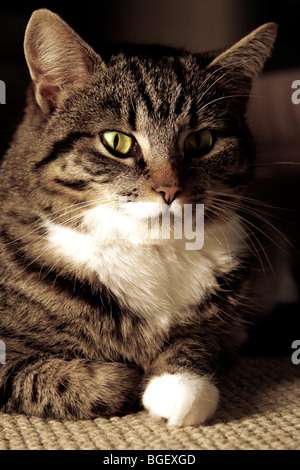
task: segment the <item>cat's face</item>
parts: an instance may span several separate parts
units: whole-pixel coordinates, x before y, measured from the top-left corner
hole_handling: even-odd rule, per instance
[[[204,204],[208,224],[216,216],[223,219],[222,199],[242,192],[249,176],[249,162],[253,156],[248,131],[244,121],[245,106],[253,77],[261,68],[271,48],[276,29],[274,25],[266,25],[221,55],[194,55],[162,47],[131,48],[99,58],[60,18],[44,9],[34,14],[28,26],[25,41],[25,52],[35,87],[34,119],[32,125],[32,134],[39,135],[35,151],[27,164],[31,179],[29,184],[39,202],[39,209],[47,218],[88,230],[92,229],[108,240],[116,228],[121,229],[124,237],[142,238],[150,217],[155,217],[168,207],[176,214],[184,213],[184,207]]]

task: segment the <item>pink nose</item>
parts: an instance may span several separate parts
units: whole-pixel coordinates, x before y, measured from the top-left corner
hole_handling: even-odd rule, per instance
[[[170,186],[172,187],[164,186],[160,186],[156,188],[153,189],[157,192],[160,193],[162,193],[164,199],[167,204],[171,204],[171,203],[175,198],[178,192],[182,192],[183,190],[183,188],[178,186]]]

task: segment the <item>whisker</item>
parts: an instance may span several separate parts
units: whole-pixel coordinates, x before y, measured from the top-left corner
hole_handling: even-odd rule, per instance
[[[251,237],[253,237],[255,241],[259,246],[260,249],[265,257],[266,260],[270,268],[273,275],[275,276],[274,270],[270,260],[262,244],[258,238],[255,234],[250,228],[249,230],[248,220],[243,217],[239,215],[239,219],[244,226],[247,230],[247,232],[250,232],[249,234],[247,233],[247,237],[256,253],[254,253],[250,248],[251,253],[255,256],[256,256],[259,261],[263,271],[266,276],[266,273],[264,265],[258,249]],[[248,250],[249,248],[247,244]]]
[[[219,224],[214,220],[214,223],[216,223],[223,236],[226,243],[232,265],[232,261],[233,261],[231,249],[227,238],[223,230]],[[206,212],[206,216],[209,218],[208,214]],[[222,246],[222,243],[219,242],[221,246]],[[212,210],[211,212],[214,214],[214,213]],[[213,220],[211,217],[210,220]]]
[[[255,208],[250,207],[245,205],[246,204],[240,204],[233,201],[227,201],[231,206],[234,210],[241,212],[248,213],[248,214],[257,218],[260,217],[262,221],[263,221],[269,224],[268,220],[263,217],[264,216],[272,217],[274,219],[278,220],[282,222],[286,220],[282,217],[280,217],[273,213],[268,212],[260,208],[255,207]],[[216,198],[216,202],[217,201],[221,203],[225,202],[221,199]],[[265,206],[268,208],[277,209],[277,207],[269,206]]]
[[[53,212],[53,214],[60,214],[55,217],[44,222],[42,220],[46,218],[44,214],[39,215],[39,220],[34,222],[34,223],[29,225],[29,227],[35,224],[40,224],[37,228],[7,243],[12,244],[21,240],[46,227],[49,222],[53,223],[60,219],[60,218],[65,217],[79,209],[84,209],[93,205],[102,203],[106,200],[102,198],[98,198],[90,201],[83,202],[69,206],[70,210],[66,208]],[[74,219],[71,218],[60,224],[66,224]],[[114,207],[114,203],[110,202],[108,205],[107,203],[104,205]],[[107,200],[111,199],[108,196],[106,199]],[[42,237],[41,234],[38,238]]]
[[[247,98],[250,95],[244,94],[234,94],[230,95],[225,95],[227,96],[217,98],[207,103],[199,109],[199,112],[206,108],[208,106],[216,102],[221,100],[234,98],[245,97]]]
[[[227,71],[215,80],[214,81],[205,91],[201,96],[199,96],[197,103],[198,103],[202,100],[205,95],[216,83],[233,70],[237,68],[241,63],[241,61],[235,62],[236,66],[228,70],[228,66],[224,65],[216,69],[208,75],[204,81],[203,81],[199,90],[199,95],[202,89],[203,89],[206,82],[210,80],[212,76],[218,73],[223,69],[227,69]]]
[[[259,254],[258,250],[250,236],[248,232],[249,231],[244,232],[247,238],[250,242],[255,252],[250,248],[245,239],[241,236],[237,230],[234,230],[234,231],[238,237],[243,243],[250,252],[256,257],[257,257],[262,267],[264,273],[265,273],[264,266],[261,258]],[[228,220],[228,212],[224,210],[226,209],[223,207],[218,206],[216,209],[217,209],[216,214],[220,218],[225,222],[229,221]],[[268,258],[262,246],[256,236],[251,232],[251,233],[254,237],[260,246],[266,257],[268,260]],[[238,228],[238,223],[235,221],[231,219],[231,224],[235,224]],[[243,220],[242,219],[244,218],[239,217],[239,219],[246,228],[247,228]],[[224,216],[223,218],[220,214],[220,209]],[[232,211],[230,211],[230,216],[232,213]]]
[[[249,205],[261,206],[261,207],[274,210],[271,212],[267,212],[260,209],[255,208],[255,212],[259,210],[260,213],[270,216],[269,217],[275,218],[279,220],[285,221],[285,219],[275,215],[274,211],[277,210],[281,212],[283,211],[288,212],[294,212],[294,210],[274,204],[267,203],[257,199],[252,198],[248,196],[233,194],[224,193],[220,192],[216,192],[212,190],[206,192],[214,197],[217,196],[229,198],[231,199],[230,203],[236,204],[237,209],[240,205],[244,207],[244,201]],[[238,202],[231,200],[237,198]],[[222,199],[218,199],[222,202],[225,201]]]
[[[206,82],[214,75],[220,72],[222,69],[227,68],[227,71],[215,80],[214,81],[204,92],[199,98],[197,102],[197,104],[199,104],[208,91],[220,80],[244,63],[246,62],[240,60],[236,62],[231,63],[233,67],[232,68],[231,66],[229,70],[227,65],[224,65],[218,68],[208,75],[204,81],[201,85],[201,86],[199,90],[200,93]],[[251,94],[252,97],[256,97],[263,98],[268,99],[262,95],[257,95]],[[249,97],[249,94],[245,95],[243,96]],[[202,110],[203,108],[199,109]]]
[[[300,164],[300,162],[294,162],[288,161],[290,162],[283,162],[280,161],[276,162],[267,162],[253,163],[248,165],[255,166],[267,166],[284,165],[292,165],[299,166]]]
[[[260,220],[269,226],[275,232],[294,250],[296,249],[292,244],[278,228],[265,218],[260,215],[257,211],[253,211],[241,205],[239,208],[240,212],[243,212],[252,216]],[[259,232],[266,238],[271,241],[273,245],[280,249],[282,252],[288,256],[291,255],[274,239],[260,227],[249,220],[244,218],[245,222]],[[226,205],[227,203],[230,207],[231,201],[226,201],[220,200],[220,203]],[[234,207],[235,211],[237,208],[235,205]],[[231,209],[232,211],[232,204]]]
[[[212,231],[212,230],[209,229],[209,227],[205,226],[205,230],[210,232],[210,233],[218,243],[221,247],[222,245],[222,243]],[[206,217],[211,221],[214,223],[217,223],[217,225],[219,225],[216,221],[206,213],[205,216]]]

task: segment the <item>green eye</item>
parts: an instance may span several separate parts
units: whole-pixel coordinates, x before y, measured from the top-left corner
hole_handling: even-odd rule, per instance
[[[134,142],[133,138],[127,135],[117,131],[107,131],[102,134],[103,145],[104,144],[110,150],[112,150],[117,153],[123,155],[125,155],[129,153],[132,148]]]
[[[197,156],[202,155],[208,152],[212,148],[214,144],[214,140],[212,132],[206,129],[205,130],[201,130],[188,135],[184,143],[184,149],[186,153],[192,156]]]

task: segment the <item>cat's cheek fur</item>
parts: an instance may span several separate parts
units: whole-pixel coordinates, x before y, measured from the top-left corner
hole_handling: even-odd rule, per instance
[[[160,376],[153,377],[150,381],[144,393],[142,402],[144,406],[153,418],[163,418],[167,419],[169,425],[177,426],[198,425],[202,424],[214,415],[219,402],[219,392],[213,383],[206,377],[201,377],[195,374],[185,372],[176,374],[164,374]]]

